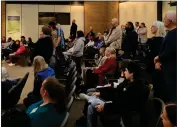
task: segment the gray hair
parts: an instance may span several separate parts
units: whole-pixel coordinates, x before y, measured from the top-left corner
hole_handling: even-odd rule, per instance
[[[160,21],[154,21],[152,25],[153,27],[154,25],[157,29],[156,37],[164,37],[166,34],[165,30],[164,23]]]

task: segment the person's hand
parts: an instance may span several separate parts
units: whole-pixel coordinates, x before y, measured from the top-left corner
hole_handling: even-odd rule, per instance
[[[100,92],[95,92],[91,95],[94,96],[99,97],[100,96]]]
[[[158,61],[155,65],[155,69],[157,70],[161,70],[161,63],[159,62]]]
[[[154,63],[155,65],[158,61],[159,63],[159,56],[156,56],[154,59]]]
[[[104,110],[104,106],[100,104],[97,104],[96,108],[97,112],[102,112]]]

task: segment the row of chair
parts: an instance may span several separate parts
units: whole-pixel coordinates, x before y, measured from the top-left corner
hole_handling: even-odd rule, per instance
[[[68,73],[64,76],[66,77],[60,78],[58,79],[60,83],[61,83],[66,86],[65,87],[65,88],[67,96],[67,109],[68,111],[63,122],[62,123],[60,127],[65,127],[67,123],[69,117],[69,113],[74,100],[74,97],[73,96],[76,89],[77,73],[76,68],[76,64],[72,61],[70,64],[68,69],[69,69]]]

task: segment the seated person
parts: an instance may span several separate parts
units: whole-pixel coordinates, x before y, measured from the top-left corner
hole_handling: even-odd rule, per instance
[[[87,127],[94,127],[98,124],[96,122],[98,112],[105,114],[103,115],[110,114],[120,114],[124,122],[124,116],[133,111],[136,111],[142,108],[142,107],[145,103],[148,97],[146,97],[147,95],[145,91],[146,91],[142,81],[141,81],[138,79],[139,75],[139,68],[135,63],[131,62],[127,65],[127,66],[124,71],[125,80],[116,87],[117,88],[112,88],[112,90],[109,94],[109,100],[105,101],[104,100],[98,98],[104,96],[102,92],[99,92],[93,93],[93,96],[89,96],[84,94],[80,94],[80,98],[82,99],[86,99],[90,104],[88,107],[87,112]],[[127,123],[125,121],[124,125],[126,126]]]
[[[34,48],[34,43],[32,41],[31,37],[29,37],[27,42],[26,45],[27,43],[27,47],[31,52]]]
[[[34,86],[33,91],[28,94],[27,98],[24,99],[24,103],[26,107],[27,107],[36,102],[40,100],[41,98],[40,93],[40,89],[42,85],[42,82],[48,77],[55,77],[55,74],[53,69],[48,66],[48,64],[47,64],[42,56],[36,56],[34,59],[34,63],[33,61],[34,67]]]
[[[95,46],[93,46],[97,49],[100,49],[104,44],[104,36],[100,34],[99,34],[96,40],[95,41]]]
[[[17,51],[10,54],[9,53],[9,58],[10,56],[9,62],[11,62],[11,63],[7,65],[11,66],[16,65],[12,63],[12,59],[14,56],[20,55],[24,53],[25,53],[26,49],[23,43],[21,42],[20,41],[20,46],[17,50]],[[17,40],[17,42],[18,42],[18,41]]]
[[[177,116],[176,118],[177,105],[175,104],[167,104],[165,107],[161,116],[163,125],[165,127],[177,127],[177,124],[176,120]]]
[[[115,75],[114,74],[115,72],[117,67],[116,56],[116,51],[115,49],[111,47],[107,47],[105,52],[105,56],[107,57],[103,65],[102,65],[97,68],[88,68],[88,71],[91,70],[91,74],[88,76],[89,75],[85,75],[87,76],[87,80],[85,86],[88,88],[92,88],[96,86],[97,85],[102,86],[104,83],[105,78],[105,74]]]
[[[20,45],[20,41],[18,40],[16,41],[12,40],[12,42],[7,48],[3,49],[2,50],[2,59],[6,60],[10,59],[9,58],[9,54],[14,53],[12,52],[16,52]],[[5,58],[6,59],[4,59],[4,58]]]
[[[1,70],[1,77],[2,75],[1,80],[1,101],[2,103],[1,108],[4,109],[8,107],[9,105],[8,106],[9,102],[8,104],[9,99],[8,95],[8,91],[19,82],[20,78],[13,78],[15,79],[10,78],[8,72],[5,67],[2,67]]]
[[[96,66],[97,67],[99,67],[104,64],[104,63],[107,58],[105,55],[105,52],[106,48],[107,47],[104,46],[100,47],[99,52],[99,59],[97,59],[95,60]]]
[[[66,110],[66,98],[64,85],[63,87],[56,78],[52,77],[49,77],[43,81],[42,86],[40,92],[42,99],[42,100],[32,105],[28,108],[26,112],[29,116],[31,119],[31,127],[60,127],[60,126],[64,119],[67,111]]]

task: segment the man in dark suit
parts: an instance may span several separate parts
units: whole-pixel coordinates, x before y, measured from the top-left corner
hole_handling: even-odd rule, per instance
[[[166,13],[164,19],[164,24],[165,26],[169,31],[163,41],[161,47],[161,51],[160,49],[159,55],[154,58],[155,68],[158,70],[162,70],[163,75],[165,80],[167,96],[168,97],[168,101],[176,101],[176,40],[177,42],[176,37],[177,32],[176,23],[176,12],[174,11],[170,11]]]
[[[77,30],[77,24],[74,22],[76,22],[75,19],[73,19],[72,24],[70,30],[70,36],[74,37],[72,38],[75,39]]]

